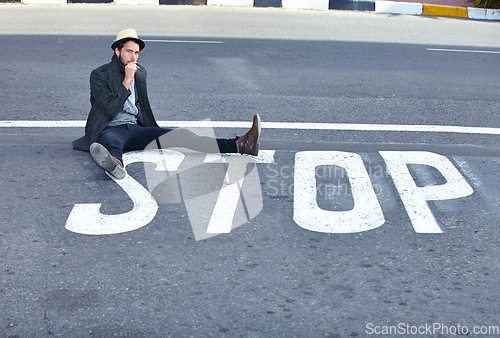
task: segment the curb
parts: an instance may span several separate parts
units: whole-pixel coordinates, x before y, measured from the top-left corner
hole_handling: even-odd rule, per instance
[[[475,8],[469,7],[468,10],[468,18],[472,19],[485,20],[489,20],[500,21],[500,10],[491,9]]]
[[[420,15],[424,14],[423,13],[423,4],[419,3],[396,2],[388,1],[375,1],[375,12],[381,13],[396,14]]]
[[[362,0],[114,0],[115,4],[122,5],[196,5],[219,6],[242,7],[273,7],[289,9],[320,10],[342,10],[371,11],[379,13],[410,15],[445,16],[483,20],[500,21],[500,9],[488,9],[469,7],[460,7],[437,5],[421,3],[400,2],[383,0],[366,1]],[[70,1],[73,3],[78,3],[83,1],[67,0],[20,0],[24,4],[66,4]],[[113,2],[112,0],[96,0],[90,2],[103,3],[109,3]],[[89,2],[87,0],[83,0],[84,4]],[[0,0],[0,3],[5,1]]]
[[[500,10],[496,9],[488,9],[468,7],[461,7],[413,3],[385,1],[375,1],[375,12],[383,13],[396,14],[421,15],[444,16],[459,17],[480,20],[489,20],[500,21]]]
[[[438,5],[423,4],[423,15],[447,16],[462,17],[467,18],[468,16],[468,12],[467,8],[459,7],[448,6]]]
[[[289,9],[300,9],[321,10],[328,10],[329,8],[329,0],[282,0],[282,8]]]

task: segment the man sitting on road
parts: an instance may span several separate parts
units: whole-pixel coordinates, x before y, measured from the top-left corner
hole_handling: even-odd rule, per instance
[[[137,35],[135,29],[127,29],[118,33],[117,37],[111,47],[114,52],[110,63],[103,65],[92,71],[90,78],[91,100],[91,106],[85,129],[85,135],[73,142],[73,148],[88,151],[97,165],[118,179],[122,179],[127,175],[123,165],[122,154],[127,151],[144,150],[153,140],[160,147],[159,137],[170,132],[173,137],[168,137],[168,144],[162,144],[163,147],[180,147],[207,153],[219,152],[258,155],[260,134],[261,128],[259,115],[253,116],[253,124],[250,130],[242,136],[230,139],[212,138],[199,136],[185,129],[174,129],[160,128],[155,119],[147,95],[146,70],[137,64],[139,53],[146,45]]]

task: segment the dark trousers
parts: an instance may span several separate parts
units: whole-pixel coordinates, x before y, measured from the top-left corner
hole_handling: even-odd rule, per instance
[[[205,153],[237,153],[236,138],[230,139],[223,139],[200,136],[186,129],[172,129],[152,127],[143,127],[138,125],[126,124],[127,125],[110,126],[106,127],[99,135],[97,142],[101,144],[109,151],[111,155],[117,158],[123,163],[122,154],[129,151],[151,149],[185,148]]]

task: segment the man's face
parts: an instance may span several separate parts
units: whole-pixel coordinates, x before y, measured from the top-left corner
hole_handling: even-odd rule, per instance
[[[135,42],[131,40],[131,41],[126,42],[121,49],[116,48],[115,53],[120,60],[123,65],[125,66],[130,63],[133,62],[137,62],[140,50],[139,45]]]

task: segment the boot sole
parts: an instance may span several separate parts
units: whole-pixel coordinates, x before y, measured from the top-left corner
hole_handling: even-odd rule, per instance
[[[113,161],[109,152],[105,147],[98,143],[92,143],[89,149],[91,157],[98,166],[106,171],[116,178],[119,179],[123,179],[126,175],[126,171],[120,166],[116,165]]]
[[[256,114],[257,120],[257,126],[258,130],[257,141],[256,145],[255,156],[259,156],[258,155],[260,148],[260,144],[261,126],[261,122],[260,115],[258,114]]]

